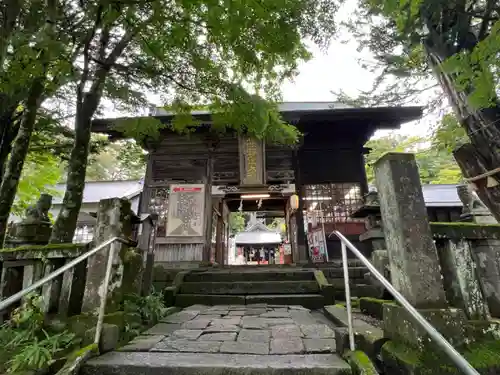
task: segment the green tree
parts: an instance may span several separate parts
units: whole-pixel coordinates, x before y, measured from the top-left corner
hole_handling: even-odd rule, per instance
[[[76,89],[75,141],[68,167],[67,187],[62,206],[52,232],[51,242],[66,242],[72,239],[81,202],[87,162],[92,119],[102,99],[106,98],[129,107],[144,107],[148,104],[144,93],[148,91],[174,95],[173,107],[177,115],[172,124],[167,125],[152,121],[126,121],[116,125],[138,140],[168,125],[179,132],[186,132],[198,124],[190,115],[191,105],[207,104],[213,113],[212,130],[224,131],[229,127],[278,142],[296,142],[298,134],[296,129],[282,121],[272,100],[278,99],[280,82],[294,76],[299,61],[310,57],[303,40],[307,38],[323,44],[331,37],[335,30],[334,16],[337,5],[334,0],[262,1],[235,1],[217,2],[202,0],[181,0],[174,3],[163,0],[141,0],[130,2],[112,2],[96,0],[77,3],[85,15],[83,35],[87,36],[81,53],[83,64],[78,76],[79,82]]]
[[[52,188],[58,183],[61,178],[63,172],[60,163],[60,159],[48,153],[40,154],[31,154],[27,157],[19,183],[15,200],[12,207],[11,213],[18,216],[22,216],[27,207],[35,203],[39,197],[41,193],[48,193],[56,196],[59,192]]]
[[[117,180],[130,180],[143,178],[145,174],[146,164],[146,154],[138,144],[133,141],[117,141],[107,146],[101,152],[90,156],[86,174],[86,179],[90,181]]]
[[[385,104],[404,104],[414,101],[418,94],[438,85],[452,109],[460,125],[468,136],[468,142],[460,145],[454,151],[454,155],[465,177],[473,177],[496,168],[500,165],[500,108],[497,96],[498,88],[498,60],[500,28],[498,1],[492,0],[460,1],[456,0],[360,0],[357,9],[357,14],[348,25],[362,47],[371,50],[377,62],[372,68],[380,74],[373,90],[352,101],[358,103]],[[489,187],[484,183],[479,183],[477,193],[496,217],[500,220],[500,186]],[[432,105],[445,105],[438,94]]]
[[[241,212],[231,212],[229,217],[230,235],[234,235],[245,230],[245,214]]]
[[[57,0],[35,1],[8,0],[0,3],[0,12],[2,16],[0,26],[0,201],[0,243],[3,243],[8,219],[16,194],[26,158],[28,154],[34,133],[48,131],[43,127],[53,123],[43,121],[42,104],[62,86],[71,80],[73,73],[71,68],[79,50],[80,38],[70,32],[73,28],[75,19],[68,19],[60,15],[72,14],[73,5],[67,2],[61,2]]]
[[[414,152],[419,167],[419,171],[422,183],[429,184],[450,184],[459,183],[463,178],[460,170],[451,153],[445,149],[434,147],[431,141],[421,137],[407,136],[396,134],[391,134],[384,137],[373,139],[366,143],[366,147],[372,149],[366,158],[366,171],[369,184],[374,182],[373,163],[386,152]]]

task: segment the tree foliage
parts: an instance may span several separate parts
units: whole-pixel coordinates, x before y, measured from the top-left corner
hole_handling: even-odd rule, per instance
[[[231,212],[229,218],[230,235],[234,235],[245,230],[245,214],[242,212]]]
[[[354,103],[388,104],[402,104],[415,103],[421,93],[439,84],[440,94],[429,100],[429,108],[442,108],[448,105],[452,108],[457,120],[464,132],[454,134],[455,139],[462,139],[463,133],[467,134],[467,142],[459,142],[453,153],[465,177],[472,178],[497,168],[500,163],[500,104],[498,98],[498,64],[500,17],[500,6],[497,0],[473,0],[469,1],[451,0],[359,0],[356,14],[347,25],[356,36],[362,49],[369,49],[376,59],[372,69],[380,74],[372,91],[353,99]],[[500,221],[500,185],[490,187],[485,179],[476,182],[477,194]],[[445,127],[439,134],[451,134],[450,122],[444,121],[440,125]]]
[[[145,176],[146,162],[146,155],[142,148],[136,143],[132,141],[117,141],[106,146],[100,152],[90,156],[89,163],[87,168],[86,179],[90,181],[121,180],[132,180],[141,179]]]
[[[451,153],[444,148],[437,148],[433,146],[432,141],[423,137],[413,136],[406,136],[398,134],[391,134],[387,136],[370,140],[365,147],[372,149],[366,158],[366,170],[368,182],[374,183],[373,163],[381,157],[385,152],[411,152],[415,153],[421,180],[425,184],[455,184],[461,182],[462,178],[461,172]]]
[[[280,82],[295,75],[298,62],[310,57],[303,40],[309,38],[318,43],[325,43],[335,32],[334,17],[337,3],[333,0],[265,1],[234,1],[216,2],[204,0],[179,0],[175,2],[162,0],[125,2],[96,0],[79,3],[75,11],[82,20],[79,32],[84,41],[81,53],[82,63],[77,72],[76,95],[75,140],[68,167],[67,187],[61,210],[53,229],[51,242],[63,242],[71,240],[80,207],[88,153],[92,119],[104,98],[126,108],[147,107],[146,92],[154,92],[170,99],[176,115],[170,126],[178,132],[189,132],[196,123],[189,113],[193,105],[207,104],[213,113],[213,130],[225,131],[229,127],[278,142],[295,142],[298,134],[295,128],[283,122],[271,100],[278,98]],[[139,141],[158,132],[165,124],[143,119],[115,123],[116,128]]]

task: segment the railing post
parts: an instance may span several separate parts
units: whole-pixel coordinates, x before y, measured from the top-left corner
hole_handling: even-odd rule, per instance
[[[342,258],[344,278],[345,288],[346,308],[347,310],[348,322],[349,346],[351,351],[355,351],[355,346],[353,326],[351,301],[349,279],[348,267],[347,256],[346,245],[343,240],[341,242]]]

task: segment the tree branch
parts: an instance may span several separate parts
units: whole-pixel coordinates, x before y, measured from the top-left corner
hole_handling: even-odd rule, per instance
[[[481,41],[486,37],[490,23],[490,19],[488,19],[489,15],[492,13],[496,0],[487,0],[486,6],[483,15],[483,19],[478,36],[478,40]]]
[[[90,49],[92,41],[97,31],[100,26],[102,18],[103,8],[102,4],[100,4],[97,9],[95,22],[92,28],[88,32],[84,39],[83,46],[84,65],[82,73],[79,84],[77,88],[77,106],[81,106],[83,104],[84,96],[83,94],[87,80],[88,80],[90,69],[90,63],[89,65],[90,57]]]

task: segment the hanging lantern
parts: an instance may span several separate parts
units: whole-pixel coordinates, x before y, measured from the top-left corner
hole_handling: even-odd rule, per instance
[[[293,210],[297,210],[299,206],[299,199],[298,195],[294,194],[291,196],[290,197],[290,208]]]

